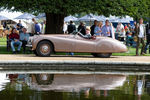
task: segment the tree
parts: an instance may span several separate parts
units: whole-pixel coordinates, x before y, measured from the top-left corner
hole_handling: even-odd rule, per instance
[[[97,14],[102,15],[109,16],[110,14],[113,15],[117,15],[121,16],[126,15],[130,15],[136,17],[133,15],[137,15],[138,12],[139,14],[139,5],[142,6],[147,7],[142,10],[141,13],[144,9],[144,11],[148,11],[147,6],[148,8],[150,6],[146,4],[146,0],[142,0],[144,3],[140,4],[140,2],[141,0],[3,0],[3,1],[0,2],[0,6],[4,9],[10,9],[13,11],[19,11],[33,13],[46,13],[46,22],[47,20],[46,27],[46,33],[50,33],[54,34],[58,33],[62,33],[63,25],[64,21],[64,17],[71,14],[73,15],[73,14],[85,12],[86,13],[99,13]],[[147,0],[148,3],[149,0]],[[137,2],[137,1],[138,1],[138,5]],[[145,15],[145,12],[144,13]]]
[[[130,2],[126,2],[126,6],[124,7],[124,11],[125,10],[127,15],[131,16],[135,19],[133,20],[137,20],[136,21],[140,18],[144,18],[144,19],[148,17],[150,17],[150,12],[149,11],[150,7],[149,4],[150,6],[150,1],[148,0],[126,0]],[[123,2],[125,2],[124,0]]]
[[[133,13],[134,13],[133,18],[134,16],[135,20],[137,20],[141,17],[145,19],[148,17],[150,17],[150,12],[149,11],[150,7],[149,4],[150,6],[150,1],[148,0],[137,0],[137,2],[134,2],[133,5],[133,9],[135,9]]]
[[[92,5],[94,3],[93,0],[61,0],[7,0],[2,0],[4,1],[0,2],[0,6],[4,8],[2,9],[11,9],[13,11],[19,11],[33,13],[46,13],[46,22],[47,20],[46,27],[46,33],[54,33],[52,34],[58,33],[62,33],[62,30],[64,21],[64,17],[68,15],[77,13],[81,12],[88,11],[92,6],[86,9],[85,9],[87,6],[87,4],[91,4]]]

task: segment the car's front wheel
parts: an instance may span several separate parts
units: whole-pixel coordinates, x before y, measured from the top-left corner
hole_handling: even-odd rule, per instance
[[[36,52],[38,56],[46,57],[50,56],[50,55],[52,52],[53,48],[52,44],[48,41],[43,41],[39,43],[36,49]]]
[[[91,54],[95,57],[107,58],[111,58],[109,57],[113,54],[111,53],[93,53]]]
[[[52,84],[52,83],[54,79],[54,74],[36,74],[35,76],[36,80],[39,85],[47,85]]]

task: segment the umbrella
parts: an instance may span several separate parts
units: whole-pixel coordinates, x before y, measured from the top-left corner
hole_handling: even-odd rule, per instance
[[[0,20],[10,20],[10,19],[4,16],[0,15]]]
[[[30,19],[31,19],[35,17],[34,15],[27,13],[25,13],[15,18],[16,19],[27,19],[25,20]]]
[[[38,18],[45,18],[46,17],[45,13],[42,13],[37,16],[35,17]]]
[[[78,18],[75,17],[70,15],[70,16],[65,17],[64,20],[65,22],[74,21],[78,21]]]
[[[97,20],[97,17],[96,16],[92,14],[89,14],[84,16],[78,19],[81,21],[92,21]]]

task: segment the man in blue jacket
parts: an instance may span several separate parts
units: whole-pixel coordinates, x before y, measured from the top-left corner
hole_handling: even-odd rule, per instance
[[[109,20],[107,20],[106,19],[105,24],[102,28],[102,35],[106,37],[112,37],[112,29],[110,25]]]
[[[32,20],[34,23],[34,30],[35,34],[41,34],[41,30],[39,24],[35,21],[37,20],[33,19]]]
[[[35,32],[36,34],[40,34],[41,32],[40,27],[36,21],[35,26]]]

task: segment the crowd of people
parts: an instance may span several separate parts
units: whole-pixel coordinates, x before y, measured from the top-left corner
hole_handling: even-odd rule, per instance
[[[20,22],[15,25],[17,26],[12,27],[11,32],[8,36],[9,41],[10,39],[10,44],[13,54],[19,53],[21,49],[22,46],[23,48],[23,53],[27,52],[26,51],[26,46],[29,40],[30,36],[32,36],[36,34],[44,34],[45,32],[45,23],[46,21],[43,22],[43,25],[40,25],[33,17],[32,22],[28,28],[24,27],[21,22],[21,20],[18,21]],[[15,46],[17,46],[17,50],[16,51]]]
[[[77,30],[78,31],[84,35],[97,36],[103,36],[115,38],[114,36],[114,32],[113,31],[112,26],[109,21],[110,20],[106,20],[105,23],[105,25],[102,24],[104,23],[100,21],[99,23],[96,19],[94,22],[94,23],[95,24],[90,27],[86,27],[84,22],[80,22],[80,24],[77,29],[76,27],[72,21],[70,21],[70,23],[67,27],[65,31],[64,29],[64,33],[68,33],[69,34]]]
[[[134,23],[133,25],[129,23],[127,24],[118,23],[118,24],[115,28],[112,23],[107,20],[105,21],[105,25],[103,25],[103,23],[104,22],[95,20],[93,25],[89,27],[90,26],[86,26],[84,22],[80,22],[80,24],[76,29],[76,25],[72,22],[74,21],[70,21],[69,25],[64,26],[64,33],[68,33],[69,34],[75,31],[80,31],[84,36],[88,35],[89,36],[99,36],[108,37],[119,40],[120,41],[124,42],[127,46],[131,46],[136,47],[136,54],[138,57],[139,53],[139,47],[141,42],[142,44],[141,55],[146,54],[147,52],[147,50],[150,44],[150,25],[148,24],[143,24],[143,20],[141,17],[139,20],[139,23],[135,22]],[[150,50],[149,48],[149,52],[150,54]],[[146,41],[147,43],[144,42]]]
[[[93,36],[99,36],[108,37],[119,40],[119,41],[123,41],[127,46],[131,46],[136,47],[136,54],[138,57],[139,53],[139,49],[141,42],[142,44],[141,52],[140,54],[142,55],[148,52],[147,51],[147,50],[150,44],[150,25],[148,24],[143,24],[143,20],[142,18],[139,19],[139,23],[135,22],[132,26],[130,23],[126,24],[118,23],[118,24],[115,28],[112,23],[107,20],[106,19],[105,24],[101,21],[99,21],[95,20],[93,25],[91,26],[86,26],[86,23],[84,22],[80,22],[79,26],[77,28],[73,21],[69,21],[71,22],[67,25],[65,22],[64,27],[64,29],[63,30],[65,34],[70,34],[74,32],[75,31],[79,31],[82,35],[85,38],[89,38]],[[26,27],[23,26],[21,22],[21,19],[14,27],[13,26],[9,35],[10,44],[13,54],[18,53],[20,52],[21,48],[22,46],[24,54],[26,51],[26,47],[27,41],[29,41],[30,36],[32,36],[35,34],[44,34],[45,32],[46,21],[45,21],[41,24],[39,23],[33,18],[31,23]],[[16,51],[15,49],[15,45],[16,46],[18,47]],[[7,27],[7,25],[3,25],[6,27]],[[149,48],[149,52],[150,54],[150,50]]]

